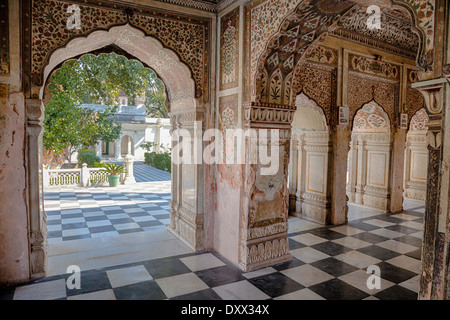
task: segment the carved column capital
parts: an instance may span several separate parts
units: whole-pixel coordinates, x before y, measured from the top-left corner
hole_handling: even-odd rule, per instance
[[[206,110],[197,108],[197,109],[180,110],[170,113],[170,117],[171,121],[172,129],[180,128],[193,127],[195,122],[204,122],[205,118]]]
[[[43,128],[44,108],[41,99],[26,99],[26,103],[27,125],[27,131],[29,135],[34,136],[39,136]]]
[[[33,124],[42,120],[44,116],[44,110],[42,102],[40,99],[26,99],[27,120],[29,124]]]
[[[443,105],[443,95],[444,91],[443,88],[443,84],[438,84],[440,85],[436,85],[418,88],[418,89],[424,97],[424,100],[429,114],[438,114],[442,113]]]
[[[427,112],[429,116],[428,127],[428,132],[427,137],[429,148],[436,149],[440,148],[442,141],[442,133],[443,116],[442,114],[443,110],[444,88],[444,83],[439,83],[433,85],[425,86],[417,88],[422,95],[423,95],[426,106]]]
[[[295,112],[297,108],[296,106],[284,105],[280,105],[267,103],[255,102],[244,103],[245,117],[246,126],[253,127],[256,125],[259,127],[265,127],[269,128],[273,125],[286,126],[290,128],[290,126],[293,120]]]

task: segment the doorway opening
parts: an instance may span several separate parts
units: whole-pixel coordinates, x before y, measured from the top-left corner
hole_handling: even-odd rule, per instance
[[[125,259],[129,262],[142,260],[142,254],[149,248],[163,246],[162,239],[167,240],[167,228],[170,224],[171,176],[171,167],[161,170],[155,167],[153,163],[146,163],[146,154],[153,152],[148,146],[157,143],[165,146],[164,150],[170,158],[171,137],[165,131],[170,131],[170,120],[162,117],[169,115],[166,106],[166,90],[164,84],[151,69],[144,67],[139,61],[112,53],[98,55],[86,54],[75,60],[68,60],[52,73],[45,91],[46,95],[43,142],[46,157],[43,158],[44,210],[47,217],[47,276],[65,273],[68,265],[77,265],[83,270],[118,265]],[[122,166],[124,170],[120,174],[120,183],[116,186],[110,185],[108,168],[105,164]],[[191,251],[186,247],[178,252],[186,253]],[[159,107],[163,113],[155,112]],[[169,123],[165,127],[160,124]]]

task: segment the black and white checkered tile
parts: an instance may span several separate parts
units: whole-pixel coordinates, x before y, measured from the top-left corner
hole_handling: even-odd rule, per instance
[[[230,265],[223,259],[214,253],[192,254],[81,272],[82,286],[80,290],[71,290],[66,287],[67,275],[56,276],[40,280],[30,285],[19,287],[2,294],[4,299],[142,299],[158,300],[163,299],[210,300],[262,300],[266,299],[287,300],[325,299],[329,300],[394,299],[417,299],[421,241],[423,225],[423,206],[410,207],[404,213],[395,215],[387,215],[352,206],[351,219],[348,225],[336,227],[323,227],[295,218],[290,220],[290,249],[293,256],[292,261],[248,273],[243,272]],[[370,276],[367,272],[368,266],[378,266],[381,272],[381,289],[369,289],[366,282]]]
[[[85,188],[77,187],[71,188],[65,187],[46,191],[44,197],[44,203],[47,215],[47,235],[49,242],[75,240],[79,239],[117,235],[126,233],[146,231],[163,228],[170,224],[170,180],[156,183],[140,183],[129,186],[120,186],[116,188]]]
[[[151,167],[147,165],[143,162],[135,162],[134,165],[133,170],[135,179],[137,183],[144,182],[170,181],[171,179],[171,173],[159,170],[155,168]]]

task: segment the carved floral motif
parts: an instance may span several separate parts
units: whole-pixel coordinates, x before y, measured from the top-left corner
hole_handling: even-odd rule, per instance
[[[221,68],[221,74],[220,78],[221,84],[220,88],[223,90],[237,86],[238,82],[239,62],[239,7],[226,16],[221,19],[221,48],[220,52],[221,62],[220,64]]]
[[[94,0],[88,0],[79,4],[81,15],[81,29],[68,30],[67,21],[71,14],[67,12],[67,7],[77,1],[67,2],[63,0],[34,0],[32,6],[32,36],[31,51],[32,61],[31,74],[33,83],[41,86],[42,78],[42,72],[52,52],[58,48],[67,44],[71,38],[85,36],[95,30],[108,29],[115,25],[122,25],[128,23],[144,31],[147,35],[155,37],[165,46],[176,52],[182,61],[188,65],[191,70],[196,86],[197,96],[201,96],[206,89],[207,69],[205,63],[207,55],[207,46],[205,42],[208,34],[208,21],[192,18],[185,18],[180,15],[175,15],[164,12],[160,12],[141,9],[133,11],[131,16],[126,13],[124,7]]]

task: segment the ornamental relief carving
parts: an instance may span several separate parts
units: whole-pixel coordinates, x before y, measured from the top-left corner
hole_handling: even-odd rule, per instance
[[[387,79],[359,73],[355,73],[349,72],[348,81],[348,105],[350,109],[350,118],[353,124],[356,112],[364,105],[371,101],[374,101],[383,108],[389,117],[391,130],[394,128],[395,121],[399,111],[399,93],[400,87],[399,82],[387,80]]]
[[[251,240],[261,238],[272,235],[287,232],[288,230],[288,223],[286,222],[280,222],[282,223],[278,223],[271,225],[263,227],[259,227],[249,228],[247,231],[247,236],[246,240]]]
[[[389,190],[388,189],[387,187],[380,187],[369,185],[365,185],[364,188],[363,187],[365,193],[370,193],[379,196],[384,196],[388,197],[389,196],[385,193]]]
[[[181,110],[183,111],[178,111],[175,113],[170,113],[172,129],[173,128],[180,128],[184,126],[192,125],[196,122],[204,122],[205,120],[205,113],[202,111],[194,111],[190,110],[186,111]]]
[[[329,203],[329,200],[326,195],[321,195],[313,193],[305,192],[302,194],[302,198],[304,201],[311,202],[316,202],[321,204],[325,204]]]
[[[289,253],[288,241],[286,237],[285,238],[277,239],[272,240],[253,245],[247,246],[246,251],[246,259],[247,264],[255,264],[285,256]]]
[[[315,64],[305,62],[298,65],[294,72],[292,84],[291,96],[290,98],[291,102],[295,103],[300,93],[302,93],[320,107],[325,115],[327,125],[330,125],[332,121],[332,110],[336,107],[337,84],[337,70],[335,67]]]
[[[27,12],[32,19],[30,44],[26,44],[31,48],[31,77],[34,85],[40,86],[43,80],[42,73],[51,54],[58,48],[64,47],[71,39],[82,36],[86,36],[96,30],[107,30],[114,26],[129,24],[145,32],[147,36],[155,37],[166,47],[174,51],[185,64],[189,67],[195,82],[197,97],[207,96],[209,85],[208,55],[209,49],[207,42],[210,30],[208,19],[176,14],[158,9],[150,9],[143,6],[130,7],[122,4],[113,4],[97,0],[74,1],[60,0],[33,0],[31,7],[32,12]],[[75,3],[80,7],[81,17],[80,29],[67,29],[67,19],[71,16],[67,11],[68,6]],[[118,42],[126,43],[126,33]]]
[[[284,124],[288,125],[292,123],[294,115],[296,108],[295,106],[282,106],[273,104],[255,103],[251,103],[247,104],[244,104],[244,110],[245,121],[249,122],[266,123],[273,123]]]

